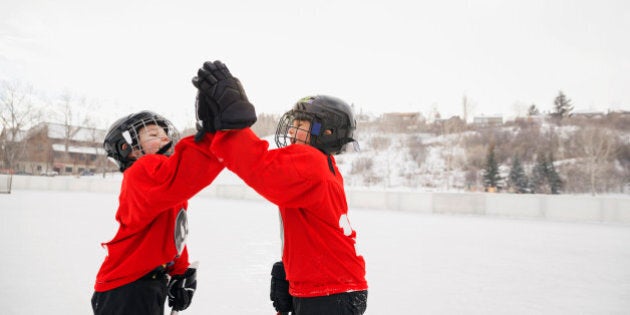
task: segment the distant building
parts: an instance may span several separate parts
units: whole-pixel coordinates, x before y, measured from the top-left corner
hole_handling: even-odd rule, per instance
[[[604,118],[606,115],[606,113],[602,111],[584,110],[575,110],[571,112],[571,117],[576,118],[600,119]]]
[[[397,113],[384,113],[381,117],[381,123],[388,131],[399,132],[404,132],[415,131],[419,129],[420,124],[423,120],[422,116],[419,112],[415,112],[401,113],[395,112]]]
[[[528,115],[524,117],[518,117],[514,118],[514,122],[517,123],[527,123],[531,124],[532,123],[541,124],[545,121],[546,117],[545,116],[541,114],[536,114],[538,115]]]
[[[630,111],[626,110],[614,110],[609,112],[609,115],[615,115],[619,116],[623,118],[630,118]]]
[[[448,134],[460,132],[464,131],[466,128],[466,122],[457,115],[446,119],[439,118],[434,121],[433,126],[437,128],[432,129],[434,132],[438,132],[442,134]]]
[[[503,124],[503,120],[502,116],[480,116],[478,117],[474,117],[473,120],[473,124],[479,126],[498,126]]]
[[[94,173],[117,170],[116,166],[107,160],[105,152],[102,145],[106,131],[98,129],[75,126],[69,126],[53,123],[41,123],[28,130],[23,138],[25,150],[23,156],[15,165],[14,170],[18,172],[22,172],[37,175],[79,175],[83,173]]]
[[[615,111],[609,111],[607,115],[610,118],[617,121],[621,121],[623,123],[620,123],[627,126],[630,121],[630,111],[624,110],[617,110]]]

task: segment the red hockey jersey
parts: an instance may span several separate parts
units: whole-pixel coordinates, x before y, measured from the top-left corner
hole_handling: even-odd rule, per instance
[[[210,152],[211,135],[206,135],[201,142],[195,143],[193,137],[187,137],[178,142],[171,157],[157,154],[151,154],[143,156],[124,172],[119,199],[119,207],[116,213],[116,219],[119,223],[119,228],[115,236],[111,241],[101,244],[109,251],[97,275],[94,290],[100,292],[110,290],[135,281],[162,264],[174,263],[168,273],[175,274],[183,274],[189,266],[188,255],[185,240],[187,232],[186,213],[188,200],[213,181],[224,167]]]
[[[278,149],[268,150],[268,142],[260,139],[248,128],[239,131],[217,132],[212,143],[212,151],[225,166],[239,176],[251,187],[264,197],[279,207],[283,223],[284,245],[282,258],[290,286],[290,294],[297,297],[313,297],[367,289],[364,258],[356,253],[355,246],[356,233],[351,227],[347,216],[348,210],[343,184],[343,180],[332,156],[330,167],[326,154],[308,145],[293,145]]]

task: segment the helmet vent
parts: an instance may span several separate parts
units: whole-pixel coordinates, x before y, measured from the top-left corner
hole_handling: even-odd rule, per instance
[[[121,118],[112,124],[105,137],[103,144],[108,156],[114,159],[119,166],[119,171],[124,171],[134,163],[137,159],[145,154],[140,145],[138,131],[143,128],[152,125],[161,126],[170,140],[170,142],[159,149],[156,154],[170,155],[174,151],[173,146],[179,139],[179,133],[169,120],[151,111],[144,111],[131,114],[126,117]],[[138,154],[131,154],[135,149]]]
[[[122,132],[122,135],[124,139],[128,144],[132,145],[132,139],[130,134],[128,130],[126,130]]]

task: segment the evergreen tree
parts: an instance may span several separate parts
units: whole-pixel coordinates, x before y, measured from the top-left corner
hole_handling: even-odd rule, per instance
[[[547,180],[547,172],[548,168],[546,159],[543,154],[539,153],[537,156],[536,163],[532,171],[530,186],[532,193],[549,193],[550,191]]]
[[[498,164],[495,157],[495,147],[494,143],[489,146],[483,175],[484,185],[487,192],[493,188],[497,190],[500,190],[499,182],[501,179],[499,172]]]
[[[514,156],[512,164],[508,178],[508,183],[509,187],[513,189],[514,192],[519,193],[527,193],[529,190],[529,186],[528,179],[518,156]]]
[[[574,107],[571,104],[571,100],[567,98],[565,94],[560,90],[558,95],[554,101],[554,108],[551,114],[552,117],[559,121],[564,118],[569,116]]]
[[[547,180],[549,184],[551,194],[559,194],[561,189],[562,189],[563,183],[558,173],[557,173],[553,164],[553,156],[550,152],[547,164]]]
[[[536,116],[540,114],[540,112],[538,108],[537,108],[535,104],[532,104],[528,109],[528,116]]]
[[[532,172],[531,188],[533,193],[559,194],[561,189],[562,189],[563,183],[553,164],[553,155],[551,154],[547,157],[540,152],[537,157],[537,162]]]

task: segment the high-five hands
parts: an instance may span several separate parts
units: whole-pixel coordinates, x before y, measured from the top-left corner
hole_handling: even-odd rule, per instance
[[[250,103],[239,80],[231,74],[228,68],[219,60],[212,62],[209,61],[204,63],[202,68],[199,69],[197,75],[192,80],[193,85],[198,89],[196,104],[197,126],[197,141],[201,138],[205,132],[214,132],[218,130],[225,130],[240,129],[248,127],[252,125],[256,122],[257,118],[254,106]]]

